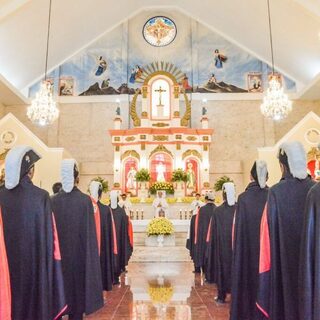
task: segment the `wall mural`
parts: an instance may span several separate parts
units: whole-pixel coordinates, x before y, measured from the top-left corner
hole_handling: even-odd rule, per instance
[[[53,84],[55,94],[63,96],[77,96],[134,94],[136,88],[140,87],[145,74],[152,72],[154,66],[161,64],[168,69],[172,65],[172,71],[179,70],[179,83],[187,92],[220,93],[264,92],[272,69],[268,65],[228,40],[182,13],[173,11],[169,17],[159,16],[153,12],[144,12],[123,23],[104,35],[50,73],[49,77]],[[279,73],[286,92],[296,92],[295,82]],[[33,97],[39,88],[40,81],[29,87],[29,96]]]

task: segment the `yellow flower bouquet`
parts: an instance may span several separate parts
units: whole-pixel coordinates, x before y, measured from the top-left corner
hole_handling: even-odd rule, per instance
[[[158,217],[160,218],[155,218],[150,221],[147,227],[147,234],[148,236],[159,235],[170,235],[174,233],[174,227],[171,221],[166,218],[162,217]]]

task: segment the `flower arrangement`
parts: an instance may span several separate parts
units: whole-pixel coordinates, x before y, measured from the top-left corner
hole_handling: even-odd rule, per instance
[[[161,217],[159,218],[155,218],[150,221],[147,227],[147,234],[148,236],[159,235],[170,235],[174,233],[174,227],[171,221],[166,218]]]
[[[181,168],[177,169],[173,171],[171,181],[174,182],[186,182],[188,181],[188,177],[186,172],[182,169]]]
[[[136,181],[139,182],[149,182],[151,178],[149,171],[146,169],[143,168],[137,172],[135,176]]]
[[[214,186],[214,190],[217,191],[221,191],[222,189],[223,184],[227,182],[233,182],[233,180],[227,176],[223,176],[221,177],[215,182]]]
[[[167,194],[174,194],[174,188],[172,183],[166,182],[155,182],[150,188],[149,190],[151,194],[157,194],[155,193],[159,190],[163,190],[166,191]]]
[[[173,288],[171,285],[165,285],[161,286],[157,285],[149,285],[148,292],[149,295],[151,299],[154,304],[163,304],[168,303],[171,299],[174,293]]]

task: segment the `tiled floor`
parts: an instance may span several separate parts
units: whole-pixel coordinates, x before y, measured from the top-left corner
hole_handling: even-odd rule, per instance
[[[92,320],[107,320],[111,319],[132,320],[147,320],[151,319],[168,320],[192,320],[190,319],[203,320],[207,319],[216,320],[225,320],[229,319],[229,303],[222,305],[218,305],[213,301],[216,294],[216,289],[214,285],[204,283],[201,276],[192,274],[193,267],[191,263],[167,262],[169,263],[131,263],[128,268],[128,273],[122,277],[121,285],[113,288],[114,290],[106,294],[106,304],[103,309],[85,318]]]

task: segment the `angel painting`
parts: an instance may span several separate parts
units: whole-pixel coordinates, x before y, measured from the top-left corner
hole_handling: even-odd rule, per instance
[[[107,63],[105,59],[104,60],[102,56],[100,56],[97,60],[97,62],[98,66],[96,71],[95,74],[96,76],[100,76],[101,75],[106,71],[107,67]]]
[[[218,50],[220,49],[215,49],[214,54],[215,67],[218,69],[219,69],[223,68],[223,64],[227,61],[228,58],[223,54]]]

